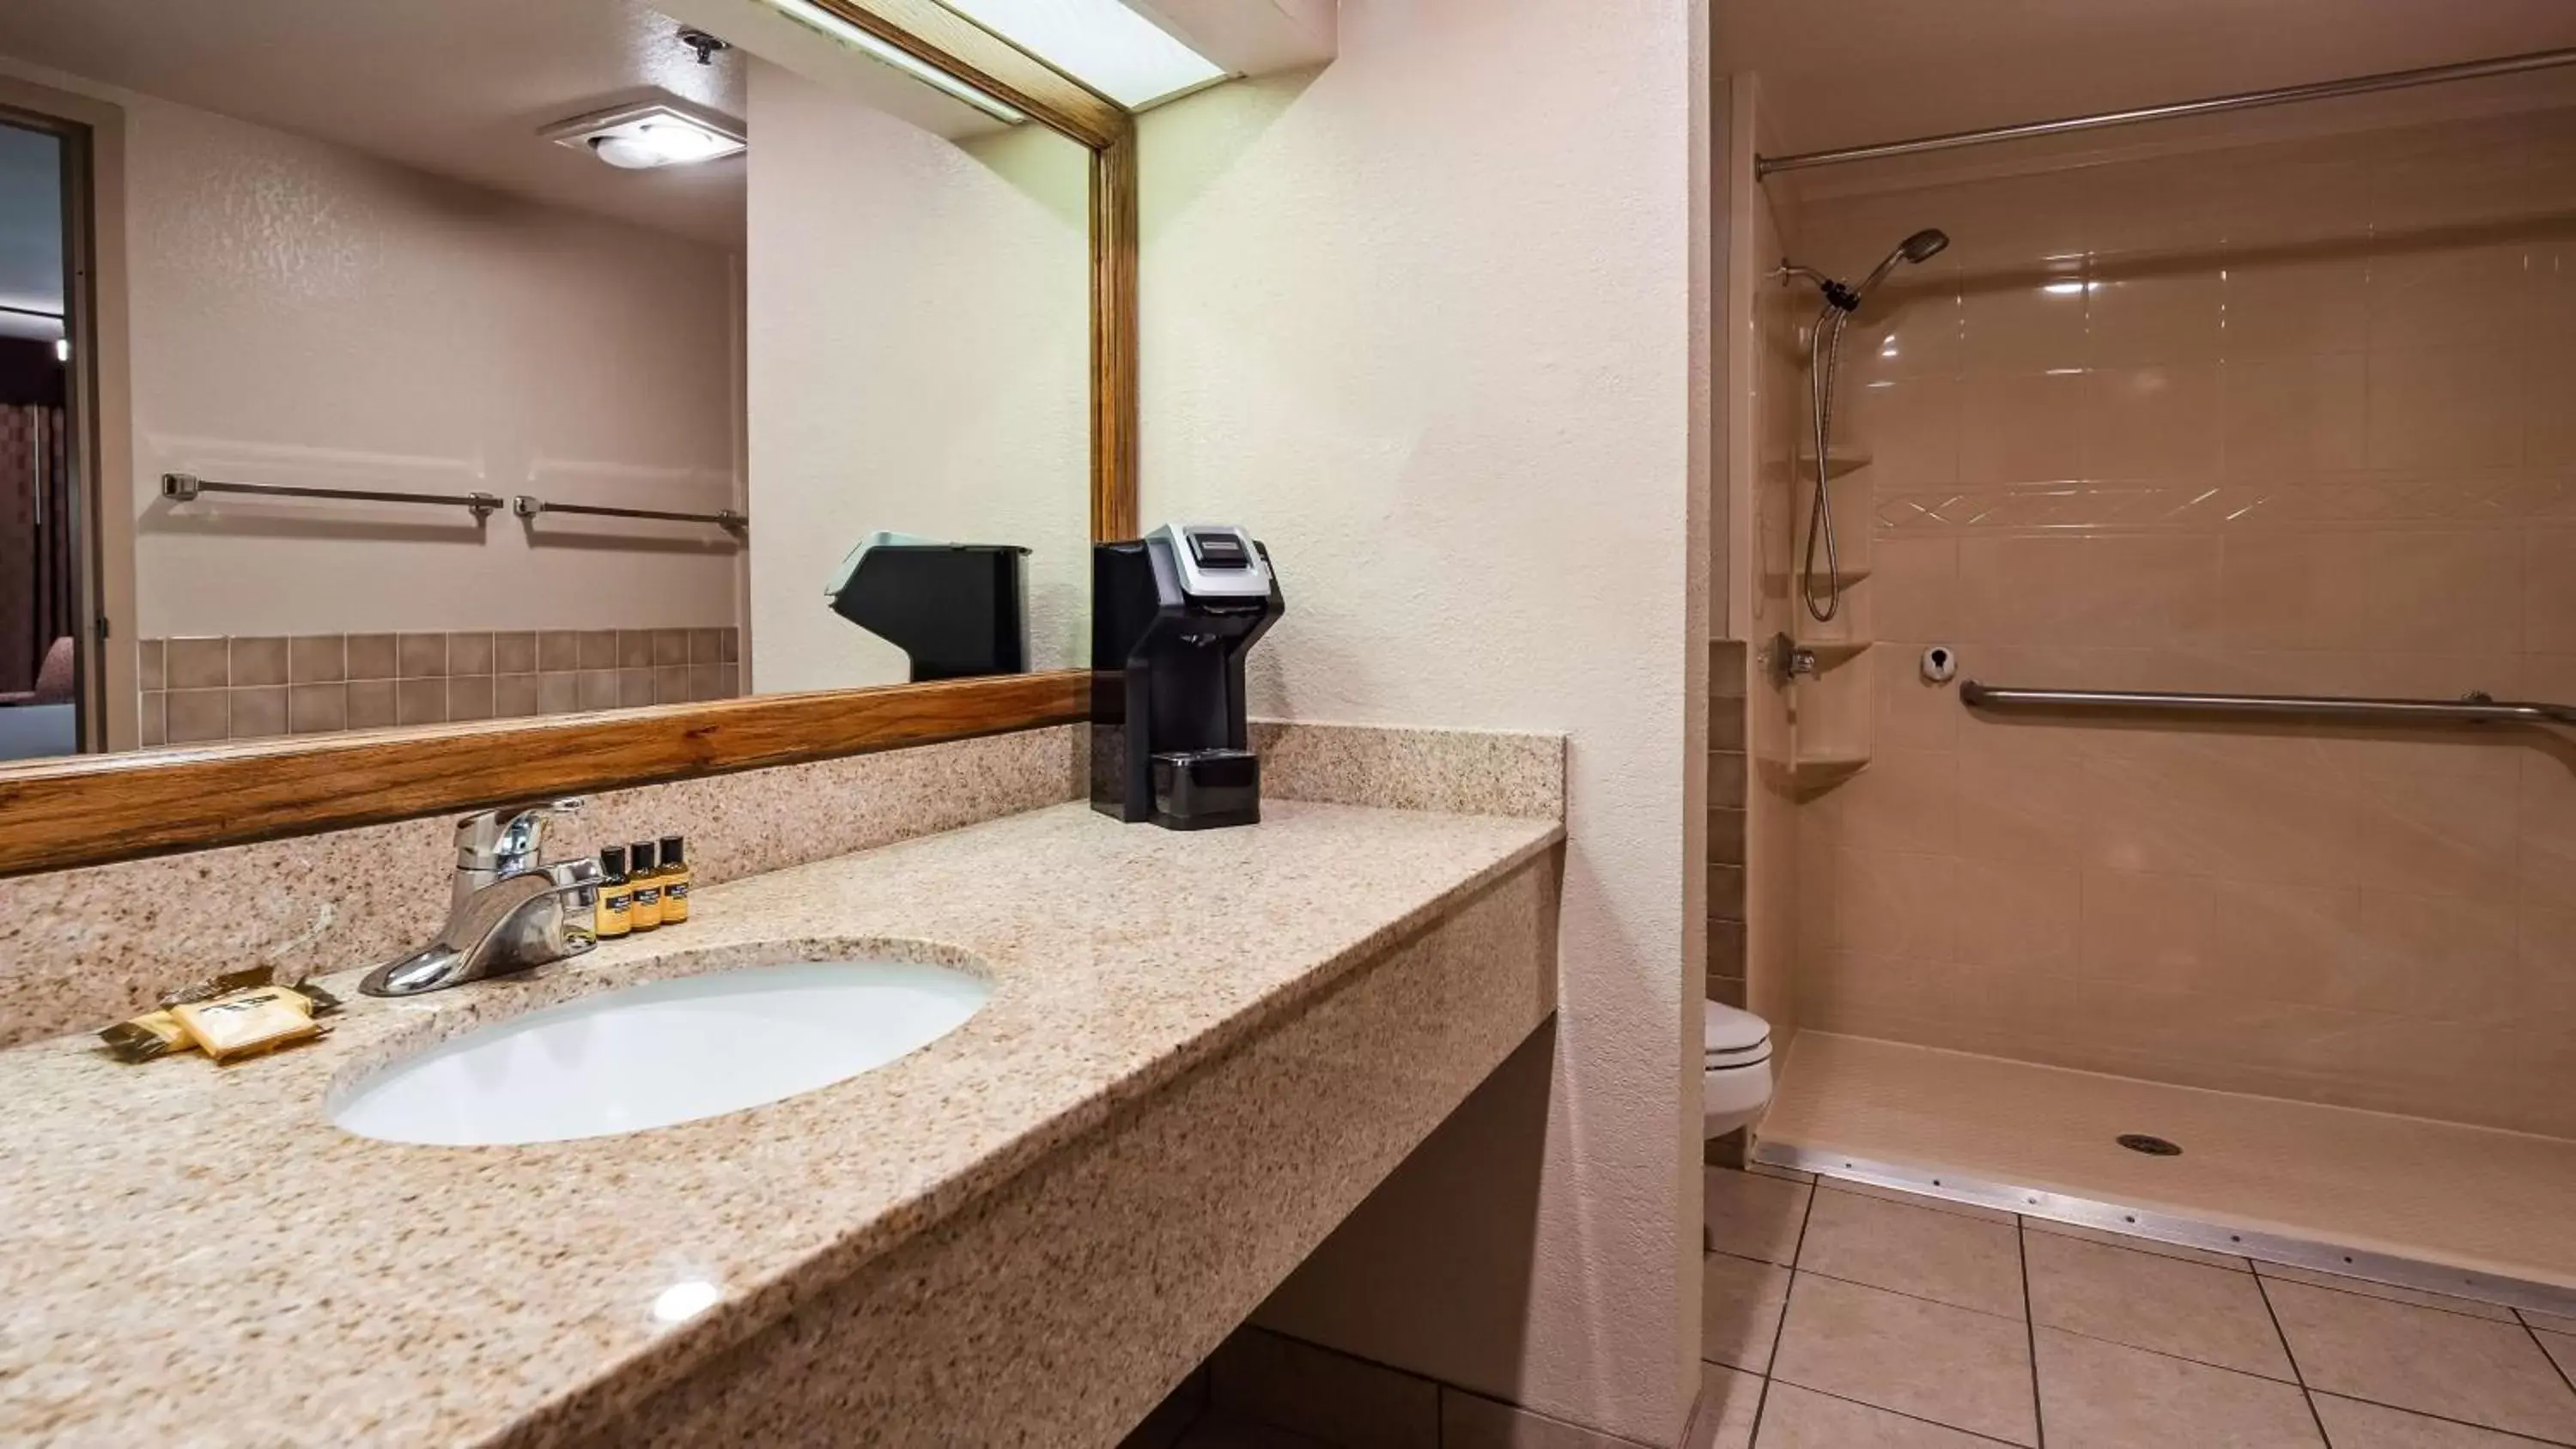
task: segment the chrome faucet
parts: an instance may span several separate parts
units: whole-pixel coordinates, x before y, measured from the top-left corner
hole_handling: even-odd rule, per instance
[[[360,991],[373,996],[410,996],[526,969],[588,951],[595,946],[595,907],[601,872],[595,859],[547,864],[542,860],[545,825],[550,818],[582,808],[581,798],[566,799],[479,812],[456,822],[457,863],[448,918],[435,941],[415,954],[378,967],[361,982]]]

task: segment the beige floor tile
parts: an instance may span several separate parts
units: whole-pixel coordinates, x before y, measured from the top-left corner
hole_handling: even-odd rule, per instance
[[[1719,1167],[1704,1169],[1703,1221],[1711,1250],[1757,1259],[1784,1266],[1793,1266],[1812,1188],[1806,1185]]]
[[[2044,1432],[2051,1449],[2172,1449],[2176,1445],[2233,1449],[2313,1449],[2323,1443],[2303,1393],[2297,1387],[2050,1329],[2036,1331],[2039,1391]]]
[[[2268,1278],[2290,1281],[2506,1323],[2516,1322],[2513,1310],[2500,1305],[2380,1283],[2342,1275],[2318,1272],[2285,1265],[2259,1262],[2254,1270]]]
[[[2565,1377],[2576,1381],[2576,1335],[2547,1331],[2535,1331],[2535,1336]]]
[[[1701,1365],[1701,1393],[1698,1415],[1692,1426],[1692,1437],[1686,1440],[1683,1449],[1751,1449],[1766,1385],[1762,1377],[1706,1362]]]
[[[2265,1287],[2304,1382],[2311,1388],[2563,1442],[2576,1442],[2576,1394],[2522,1328],[2365,1296],[2274,1280]]]
[[[2252,1266],[2246,1258],[2063,1222],[2025,1216],[2021,1221],[2031,1231],[2123,1248],[2139,1252],[2243,1272],[2252,1272]]]
[[[2017,1228],[1884,1199],[1851,1194],[1831,1185],[1819,1185],[1797,1265],[1803,1270],[2002,1316],[2023,1317],[2023,1292]]]
[[[2333,1449],[2530,1449],[2537,1441],[2320,1393],[2313,1396],[2314,1407],[2325,1428]]]
[[[1761,1449],[1855,1449],[1859,1445],[1877,1449],[1974,1449],[1997,1441],[1775,1381],[1763,1405],[1760,1434]]]
[[[1438,1438],[1438,1386],[1432,1381],[1265,1330],[1246,1326],[1228,1337],[1209,1359],[1211,1406],[1216,1415],[1280,1427],[1355,1449],[1436,1449]]]
[[[1540,1415],[1525,1409],[1445,1386],[1440,1391],[1441,1415],[1439,1449],[1629,1449],[1629,1441]]]
[[[2559,1315],[2535,1310],[2519,1310],[2521,1318],[2535,1329],[2576,1335],[2576,1316]]]
[[[1323,1442],[1240,1418],[1213,1416],[1191,1427],[1180,1440],[1177,1449],[1327,1449]]]
[[[2016,1222],[2015,1213],[1978,1204],[1960,1202],[1854,1180],[1824,1178],[1823,1184],[1837,1190],[1890,1202],[1900,1203],[1942,1213],[2000,1223]]]
[[[1783,1268],[1723,1254],[1703,1254],[1702,1360],[1758,1374],[1768,1372],[1790,1286],[1791,1273]]]
[[[1774,1379],[2025,1446],[2037,1443],[2027,1329],[2022,1322],[1800,1272],[1797,1276],[1775,1363]]]
[[[2253,1275],[2034,1232],[2025,1239],[2031,1313],[2036,1323],[2104,1340],[2285,1381],[2296,1379],[2259,1285]]]

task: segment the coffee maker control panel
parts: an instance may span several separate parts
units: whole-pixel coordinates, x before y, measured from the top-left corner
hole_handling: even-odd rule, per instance
[[[1166,525],[1148,536],[1165,539],[1178,572],[1183,593],[1193,599],[1267,598],[1272,588],[1271,570],[1246,529],[1222,525]]]

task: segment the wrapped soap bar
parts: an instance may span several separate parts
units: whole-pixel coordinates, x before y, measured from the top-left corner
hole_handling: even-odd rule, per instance
[[[168,1009],[195,1044],[217,1063],[266,1052],[322,1035],[324,1027],[313,1019],[314,1001],[292,988],[266,986],[203,1002],[184,1003]]]
[[[218,1062],[271,1050],[324,1034],[325,1029],[313,1019],[339,1010],[343,1003],[325,989],[310,983],[290,987],[249,984],[250,971],[227,974],[171,994],[164,1007],[106,1028],[98,1034],[120,1061],[139,1062],[200,1048]],[[261,982],[269,975],[266,967],[255,969]]]

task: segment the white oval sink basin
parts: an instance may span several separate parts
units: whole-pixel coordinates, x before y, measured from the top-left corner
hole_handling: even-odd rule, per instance
[[[981,977],[936,966],[870,961],[763,966],[649,982],[602,992],[481,1027],[444,1041],[365,1079],[331,1110],[331,1121],[351,1133],[386,1141],[445,1146],[527,1144],[628,1133],[739,1111],[826,1087],[894,1060],[951,1032],[981,1008],[991,989]]]

